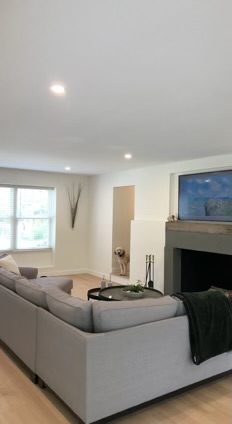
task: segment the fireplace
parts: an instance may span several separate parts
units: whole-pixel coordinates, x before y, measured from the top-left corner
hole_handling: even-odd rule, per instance
[[[180,222],[166,223],[165,258],[165,263],[164,294],[170,294],[181,291],[199,291],[208,290],[211,285],[228,289],[232,289],[232,224]]]
[[[232,290],[232,256],[215,253],[188,250],[182,249],[181,252],[181,291],[201,291],[208,290],[212,286],[220,287]]]

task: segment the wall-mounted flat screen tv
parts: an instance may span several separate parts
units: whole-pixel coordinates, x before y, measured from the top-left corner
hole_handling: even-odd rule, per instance
[[[208,221],[217,221],[232,222],[232,170],[228,170],[226,171],[212,172],[197,174],[179,175],[179,191],[178,214],[178,219],[181,220]]]

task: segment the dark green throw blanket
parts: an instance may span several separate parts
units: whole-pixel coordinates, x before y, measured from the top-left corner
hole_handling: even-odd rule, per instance
[[[187,293],[175,293],[174,296],[177,297],[183,301],[189,321],[190,341],[193,362],[198,365],[210,358],[228,351],[232,349],[232,307],[227,297],[222,293],[218,291],[203,291],[205,292]]]

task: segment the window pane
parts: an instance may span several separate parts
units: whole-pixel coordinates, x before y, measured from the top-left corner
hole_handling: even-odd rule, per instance
[[[11,247],[11,220],[9,219],[0,219],[0,250],[9,250]]]
[[[13,197],[14,191],[12,188],[6,187],[0,187],[0,217],[11,217],[13,213]]]
[[[17,218],[44,218],[49,217],[49,191],[41,189],[21,189],[21,188],[17,190]]]
[[[18,219],[17,232],[17,248],[20,249],[41,248],[45,248],[49,247],[49,219]]]
[[[0,250],[19,249],[32,249],[51,248],[51,243],[50,239],[54,229],[54,190],[50,188],[49,189],[33,187],[26,187],[8,186],[0,185]]]

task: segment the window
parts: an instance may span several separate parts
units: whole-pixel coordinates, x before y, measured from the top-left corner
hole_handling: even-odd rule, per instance
[[[54,222],[54,189],[50,188],[22,187],[16,186],[0,185],[0,250],[12,250],[35,249],[51,248],[52,244],[52,238]]]

